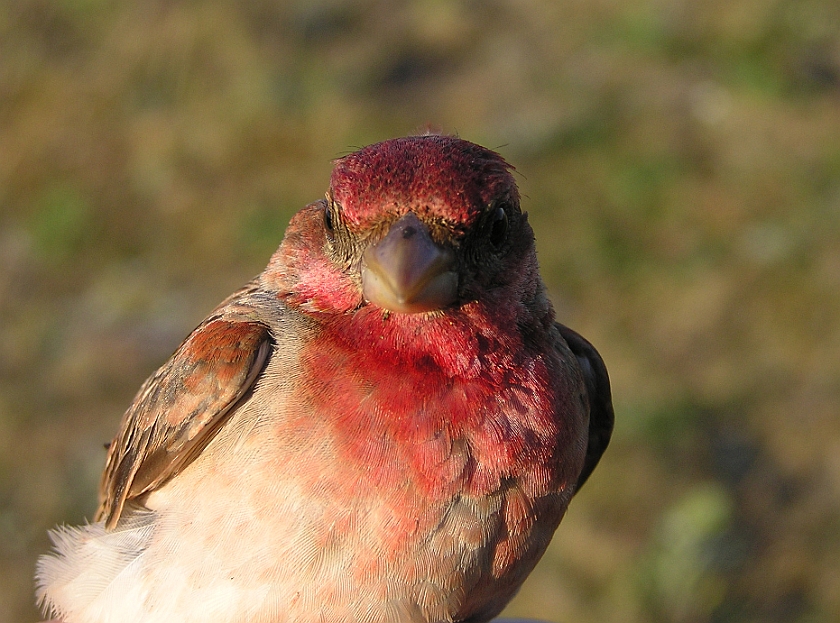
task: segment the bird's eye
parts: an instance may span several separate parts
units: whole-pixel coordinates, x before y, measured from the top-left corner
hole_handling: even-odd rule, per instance
[[[332,210],[330,205],[326,205],[324,211],[324,226],[328,236],[332,239],[332,236],[334,232],[334,226]]]
[[[498,250],[502,245],[506,238],[508,227],[508,219],[507,214],[503,207],[499,206],[495,210],[490,220],[489,239],[494,248]]]

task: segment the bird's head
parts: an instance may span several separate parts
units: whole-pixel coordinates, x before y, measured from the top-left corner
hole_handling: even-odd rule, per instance
[[[519,194],[510,166],[496,152],[453,136],[425,135],[394,139],[371,145],[336,161],[326,199],[310,205],[295,216],[272,263],[288,302],[306,311],[341,313],[372,305],[387,314],[439,314],[477,302],[509,303],[542,298],[532,231],[519,205]]]

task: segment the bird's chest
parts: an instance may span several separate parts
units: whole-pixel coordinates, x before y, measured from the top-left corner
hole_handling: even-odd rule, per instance
[[[381,575],[393,574],[382,565],[409,568],[411,553],[423,549],[439,561],[448,557],[465,563],[482,551],[487,565],[487,544],[512,521],[520,532],[531,527],[525,516],[537,512],[537,500],[554,493],[557,486],[556,460],[559,441],[556,398],[545,361],[524,357],[515,364],[480,367],[469,375],[451,374],[429,356],[395,359],[363,346],[349,348],[337,340],[323,340],[300,354],[298,377],[273,431],[278,460],[289,477],[298,482],[313,516],[320,516],[323,543],[339,537],[351,543],[355,537],[365,542],[349,546],[357,554],[372,553],[366,564],[355,564],[353,569],[379,568]]]
[[[557,399],[546,363],[536,356],[500,366],[489,357],[464,374],[452,374],[429,355],[395,358],[375,349],[349,348],[344,344],[327,340],[301,353],[299,382],[285,411],[288,420],[280,423],[292,437],[310,427],[320,438],[329,439],[338,464],[349,479],[357,478],[376,490],[410,489],[426,499],[445,498],[458,494],[487,495],[501,489],[505,480],[549,468],[558,438]]]

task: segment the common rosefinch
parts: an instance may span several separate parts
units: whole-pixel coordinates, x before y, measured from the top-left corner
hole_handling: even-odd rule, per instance
[[[600,356],[588,342],[556,321],[538,271],[533,238],[509,165],[497,153],[454,137],[425,134],[371,145],[336,162],[327,196],[297,212],[265,271],[218,306],[141,387],[109,448],[95,524],[53,531],[55,552],[39,560],[38,598],[66,623],[485,622],[501,611],[543,554],[572,497],[591,473],[609,441],[613,420],[608,377]]]

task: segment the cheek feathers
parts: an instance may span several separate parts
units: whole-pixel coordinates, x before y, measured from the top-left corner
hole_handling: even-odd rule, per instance
[[[290,223],[283,241],[260,278],[268,287],[291,305],[309,312],[344,313],[361,305],[363,299],[360,287],[349,275],[334,264],[326,252],[327,242],[325,236],[323,218],[323,203],[317,202],[308,206],[296,214]]]

